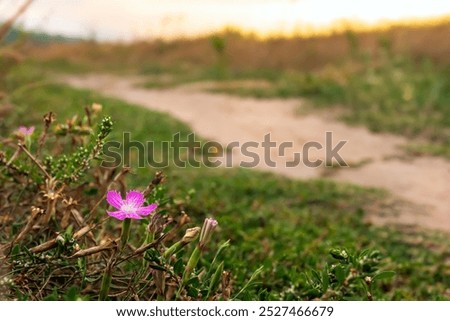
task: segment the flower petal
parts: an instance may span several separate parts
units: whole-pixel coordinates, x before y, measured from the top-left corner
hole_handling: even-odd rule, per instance
[[[106,198],[108,203],[112,206],[118,209],[120,209],[123,204],[123,201],[121,196],[119,192],[112,190],[110,191],[108,191]]]
[[[136,213],[141,216],[146,216],[150,214],[152,212],[157,208],[157,204],[154,203],[144,207],[139,207],[141,208],[137,209]]]
[[[136,213],[127,213],[126,216],[127,214],[127,218],[128,218],[139,220],[144,218],[142,217]]]
[[[110,212],[112,211],[107,211],[107,214],[110,216],[115,218],[119,220],[125,220],[123,219],[127,218],[127,213],[126,213],[122,211],[116,211]]]
[[[126,194],[126,198],[125,202],[130,205],[137,208],[142,206],[144,202],[144,196],[141,192],[137,191],[130,191]]]

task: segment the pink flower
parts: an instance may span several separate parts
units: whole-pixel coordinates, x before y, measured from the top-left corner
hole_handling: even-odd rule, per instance
[[[152,212],[157,208],[157,204],[151,204],[147,206],[143,206],[144,202],[144,195],[138,191],[130,191],[126,194],[126,198],[127,199],[123,200],[119,192],[115,191],[109,191],[106,198],[108,203],[112,206],[119,210],[114,212],[107,211],[108,215],[120,220],[123,220],[127,218],[138,219],[142,219],[143,217],[148,215]]]
[[[20,126],[17,131],[18,134],[22,136],[31,136],[33,133],[35,128],[36,127],[32,126],[28,128],[24,126]]]

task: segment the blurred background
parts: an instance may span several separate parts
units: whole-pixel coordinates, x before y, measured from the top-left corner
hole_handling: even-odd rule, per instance
[[[359,30],[374,28],[385,28],[394,22],[400,22],[414,24],[444,17],[450,13],[450,6],[447,1],[440,0],[420,1],[374,1],[363,3],[353,0],[332,1],[328,0],[289,0],[273,1],[269,0],[217,1],[205,0],[179,1],[133,0],[126,2],[118,0],[109,1],[101,0],[94,3],[88,0],[72,1],[41,0],[34,2],[32,9],[22,15],[16,22],[25,30],[38,30],[53,34],[59,34],[69,37],[92,38],[102,41],[120,41],[153,40],[158,38],[171,39],[198,36],[220,31],[227,27],[264,37],[328,34],[336,31],[353,27]],[[0,4],[0,19],[5,20],[15,12],[20,2],[3,0]]]

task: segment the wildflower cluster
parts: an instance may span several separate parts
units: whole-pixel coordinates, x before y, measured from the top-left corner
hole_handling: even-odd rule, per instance
[[[213,233],[218,225],[217,221],[207,218],[202,228],[191,225],[191,218],[182,210],[183,206],[166,195],[163,185],[164,175],[159,171],[144,190],[128,190],[126,178],[131,169],[104,168],[99,166],[103,145],[112,129],[113,123],[109,117],[101,117],[102,105],[94,104],[85,108],[85,116],[80,118],[76,116],[59,124],[54,113],[44,115],[42,126],[30,127],[21,126],[8,137],[0,139],[0,210],[3,214],[0,223],[2,231],[0,242],[0,278],[8,278],[8,282],[1,284],[5,299],[16,298],[30,300],[57,299],[67,299],[67,293],[71,292],[71,299],[132,300],[173,299],[184,300],[229,299],[231,294],[231,278],[220,259],[220,254],[228,245],[228,241],[221,245],[213,261],[199,263],[199,257],[213,247]]]

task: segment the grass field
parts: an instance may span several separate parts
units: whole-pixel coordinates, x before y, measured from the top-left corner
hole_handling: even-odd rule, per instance
[[[450,247],[447,235],[397,227],[377,227],[366,223],[367,216],[390,210],[384,200],[385,192],[330,182],[325,180],[295,181],[260,172],[242,169],[176,168],[172,166],[165,170],[167,195],[193,218],[193,224],[200,224],[206,216],[214,216],[219,222],[219,231],[214,236],[214,244],[230,239],[232,244],[224,253],[225,269],[231,272],[234,292],[238,292],[257,269],[262,266],[262,272],[256,278],[257,282],[237,299],[258,300],[338,299],[345,300],[445,300],[449,299],[448,285],[450,281],[448,266]],[[102,104],[104,113],[111,116],[115,123],[112,139],[119,139],[123,132],[131,131],[135,140],[159,142],[172,139],[172,133],[179,132],[186,136],[190,131],[188,127],[166,115],[100,96],[92,92],[73,89],[47,81],[35,67],[23,65],[9,75],[6,82],[14,108],[2,124],[0,134],[5,137],[19,125],[39,125],[42,115],[50,110],[55,112],[60,121],[76,113],[82,114],[83,107],[94,102]],[[127,180],[131,188],[143,188],[156,171],[150,167],[136,170]],[[364,274],[373,276],[373,285],[364,281]],[[1,233],[0,242],[12,237]],[[380,271],[395,271],[395,277],[390,272],[384,274]],[[348,252],[343,256],[339,254],[344,248]],[[212,254],[208,252],[204,260],[209,259]],[[354,280],[347,277],[356,274]],[[369,121],[376,124],[376,118]]]
[[[411,142],[407,149],[414,154],[429,154],[450,157],[450,133],[448,129],[450,118],[450,76],[449,45],[446,39],[450,25],[447,18],[424,25],[394,25],[387,29],[356,33],[352,31],[340,32],[327,36],[262,39],[230,30],[220,34],[194,39],[181,39],[170,42],[158,41],[125,45],[117,44],[99,44],[94,42],[74,43],[32,47],[32,57],[47,68],[61,72],[75,72],[104,71],[122,74],[135,74],[146,75],[150,79],[143,85],[149,88],[165,88],[198,81],[218,81],[217,86],[210,91],[262,98],[279,97],[301,97],[310,99],[311,110],[328,108],[337,111],[340,118],[350,123],[362,124],[374,131],[390,132],[408,137]],[[255,82],[250,86],[232,83],[236,80],[250,80]]]

